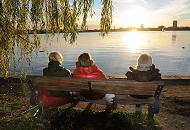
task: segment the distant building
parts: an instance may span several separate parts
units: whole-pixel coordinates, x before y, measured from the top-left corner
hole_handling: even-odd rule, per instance
[[[177,20],[174,20],[173,23],[173,29],[176,29],[177,27]]]

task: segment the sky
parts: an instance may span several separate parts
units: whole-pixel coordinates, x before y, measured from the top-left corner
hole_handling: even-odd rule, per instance
[[[133,26],[138,27],[142,24],[146,27],[157,27],[161,25],[163,25],[167,27],[172,26],[173,19],[178,21],[178,26],[190,26],[190,0],[112,0],[113,4],[113,21],[112,25],[118,28],[121,27],[126,27]],[[94,7],[95,15],[91,18],[89,18],[89,22],[88,24],[90,28],[97,28],[99,27],[99,23],[101,11],[101,0],[94,0]]]

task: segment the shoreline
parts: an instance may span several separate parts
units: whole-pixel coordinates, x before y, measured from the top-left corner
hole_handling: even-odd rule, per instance
[[[120,29],[116,30],[118,29],[112,30],[111,29],[108,33],[108,34],[112,32],[128,32],[135,31],[144,32],[142,31],[146,32],[150,31],[151,32],[156,32],[154,31],[159,32],[170,32],[181,31],[179,32],[184,31],[190,31],[190,29],[186,30],[179,30],[181,29],[177,30],[172,30],[168,29],[170,30],[165,30],[163,31],[156,28],[152,28],[154,29],[146,29],[142,30],[136,29]],[[95,30],[97,29],[93,30],[85,30],[83,31],[79,30],[78,33],[90,33],[97,32],[101,33],[101,30]],[[61,33],[65,33],[63,31],[51,33],[52,32],[39,31],[41,30],[37,31],[37,34],[52,34]],[[34,32],[33,31],[29,31],[28,35],[29,34],[34,34]]]

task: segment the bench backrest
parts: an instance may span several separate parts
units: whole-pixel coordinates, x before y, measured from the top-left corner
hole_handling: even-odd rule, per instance
[[[49,90],[68,91],[78,91],[86,89],[87,90],[98,90],[107,93],[119,95],[128,95],[132,94],[134,95],[138,95],[155,96],[155,92],[158,88],[159,87],[164,85],[163,81],[144,82],[140,82],[124,79],[89,79],[73,78],[53,77],[32,76],[31,76],[27,77],[32,80],[32,83],[33,85],[36,89],[43,88],[43,87]]]

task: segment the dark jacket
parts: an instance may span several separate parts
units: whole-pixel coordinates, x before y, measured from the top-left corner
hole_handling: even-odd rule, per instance
[[[131,67],[128,68],[132,71],[128,71],[125,75],[127,76],[127,79],[131,80],[135,80],[141,82],[146,82],[156,80],[161,80],[161,74],[159,73],[159,69],[155,68],[155,66],[156,65],[152,64],[151,69],[147,71],[140,71]],[[140,99],[144,98],[148,98],[150,96],[138,95],[129,95],[132,97]]]
[[[48,63],[48,67],[44,69],[43,70],[43,76],[50,76],[65,77],[70,77],[71,75],[71,74],[70,70],[67,69],[61,66],[61,64],[57,61],[51,61]]]
[[[127,79],[132,80],[141,81],[139,82],[144,82],[156,80],[161,80],[161,74],[159,73],[159,69],[155,68],[155,65],[153,64],[150,70],[146,71],[140,71],[135,69],[131,67],[129,69],[132,71],[128,71],[125,75],[127,76]]]
[[[70,92],[65,92],[66,95],[62,97],[51,96],[46,88],[39,88],[38,91],[38,95],[37,93],[38,98],[43,106],[44,107],[57,106],[65,104],[68,102],[70,102],[72,98],[69,95],[68,97],[69,93]],[[47,68],[43,69],[43,76],[48,76],[65,77],[71,77],[71,72],[67,69],[63,67],[62,67],[60,63],[56,61],[50,61]]]

